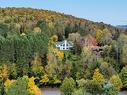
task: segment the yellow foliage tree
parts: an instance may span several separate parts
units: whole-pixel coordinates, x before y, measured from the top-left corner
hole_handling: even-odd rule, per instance
[[[58,36],[57,35],[53,35],[51,38],[51,39],[53,42],[57,42],[58,40]]]
[[[99,44],[100,42],[100,41],[103,35],[103,31],[99,30],[97,30],[96,35],[96,39]]]
[[[35,27],[33,31],[36,32],[41,32],[41,29],[39,27]]]
[[[54,27],[53,23],[51,21],[48,23],[48,27],[51,29],[55,28]]]
[[[52,51],[49,51],[47,55],[48,64],[49,63],[51,63],[56,64],[57,63],[57,59],[55,55]]]
[[[4,65],[0,66],[0,79],[2,79],[4,81],[8,78],[9,74],[8,73],[8,69],[7,65],[3,64]]]
[[[57,54],[58,58],[63,59],[64,57],[64,52],[60,51],[58,51]]]
[[[43,77],[42,75],[42,79],[40,81],[41,83],[46,85],[49,81],[48,75],[46,73]]]
[[[100,72],[98,68],[97,69],[96,68],[93,76],[93,80],[94,80],[100,83],[104,81],[104,77],[103,76]]]
[[[32,70],[36,76],[36,73],[43,73],[43,67],[41,63],[41,60],[38,54],[36,54],[33,61],[32,62]]]
[[[64,52],[57,49],[54,49],[52,50],[56,57],[60,58],[61,59],[65,58],[64,57]]]
[[[122,87],[122,82],[118,75],[113,75],[110,79],[109,81],[112,85],[113,83],[114,88],[116,91],[120,91],[120,90]]]
[[[112,35],[110,31],[106,28],[101,31],[102,30],[98,30],[96,33],[96,39],[99,44],[104,44],[102,45],[111,44],[112,40]]]
[[[36,86],[34,80],[36,79],[33,77],[29,78],[26,76],[23,77],[26,78],[28,81],[27,87],[27,91],[29,91],[30,95],[42,95],[40,89]],[[11,80],[7,79],[4,84],[5,90],[5,92],[8,92],[8,90],[10,87],[11,86],[13,85],[11,84],[15,85],[17,85],[13,83],[18,82],[17,80]],[[20,92],[20,94],[21,94],[21,93]]]
[[[60,78],[59,80],[58,77],[55,75],[54,74],[53,81],[54,79],[54,84],[60,84],[61,82]]]
[[[22,32],[21,36],[25,36],[27,34],[23,33]]]
[[[15,80],[11,80],[7,79],[4,84],[5,90],[6,93],[11,84],[15,82]]]
[[[58,36],[57,35],[53,35],[50,39],[48,44],[50,48],[53,44],[54,46],[54,42],[55,44],[58,40]]]
[[[41,95],[41,93],[40,89],[36,86],[34,81],[35,79],[36,78],[32,77],[30,78],[29,79],[28,84],[28,88],[29,92],[33,95]]]

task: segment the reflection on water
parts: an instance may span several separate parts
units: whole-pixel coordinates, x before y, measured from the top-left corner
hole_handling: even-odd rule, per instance
[[[57,88],[42,88],[41,91],[42,91],[42,95],[61,95],[60,90]]]
[[[123,91],[124,92],[120,92],[119,95],[127,95],[127,92]]]
[[[41,91],[42,91],[42,95],[61,95],[61,93],[59,89],[57,88],[42,88]],[[127,95],[127,92],[123,91],[125,92],[120,92],[119,95]]]

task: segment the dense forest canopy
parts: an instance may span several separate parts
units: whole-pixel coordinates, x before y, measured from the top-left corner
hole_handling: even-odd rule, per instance
[[[85,91],[93,94],[104,93],[109,88],[103,88],[109,85],[113,85],[109,91],[107,95],[117,95],[112,93],[119,91],[121,88],[126,89],[127,87],[127,66],[126,68],[127,62],[127,40],[126,29],[120,29],[111,25],[108,25],[101,22],[100,23],[91,21],[85,19],[79,18],[73,16],[46,10],[39,9],[25,8],[0,8],[0,95],[15,95],[12,93],[19,93],[13,91],[13,87],[15,89],[18,87],[22,89],[21,91],[26,91],[26,89],[29,89],[29,92],[21,92],[24,93],[28,93],[24,95],[40,95],[38,87],[48,86],[52,87],[56,86],[57,87],[61,86],[61,91],[66,92],[65,95],[72,95],[72,93],[79,93],[73,90],[78,88],[79,92]],[[73,42],[73,46],[74,46],[72,50],[66,51],[62,51],[55,47],[56,42],[66,40]],[[90,46],[93,41],[94,45],[89,47],[89,43],[85,44],[86,39],[91,41]],[[21,84],[24,84],[22,85],[27,88],[21,88]],[[6,94],[11,93],[13,94]],[[80,94],[73,94],[78,95]],[[32,84],[32,86],[29,85]]]
[[[70,34],[72,32],[78,32],[82,34],[83,35],[90,33],[91,33],[93,36],[98,29],[104,30],[102,29],[107,28],[108,28],[109,32],[110,31],[114,34],[123,30],[117,28],[110,25],[107,25],[101,22],[102,23],[98,23],[83,19],[74,17],[75,16],[67,15],[66,15],[59,13],[51,11],[38,9],[24,8],[0,8],[0,22],[5,24],[9,29],[10,33],[12,31],[14,32],[21,33],[33,31],[35,29],[36,31],[36,27],[40,27],[41,29],[41,31],[46,31],[51,33],[49,33],[50,35],[53,34],[58,33],[59,35],[62,34],[66,35],[67,37],[66,32],[67,34],[69,30]],[[15,31],[12,30],[14,29]]]

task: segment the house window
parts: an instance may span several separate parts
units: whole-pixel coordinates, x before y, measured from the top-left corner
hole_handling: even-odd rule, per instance
[[[64,47],[63,50],[65,49]]]

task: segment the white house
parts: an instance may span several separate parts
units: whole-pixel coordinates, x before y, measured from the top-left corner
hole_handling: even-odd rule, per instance
[[[56,47],[60,49],[61,50],[69,50],[73,47],[73,43],[71,42],[69,42],[66,40],[59,42],[56,43]]]

